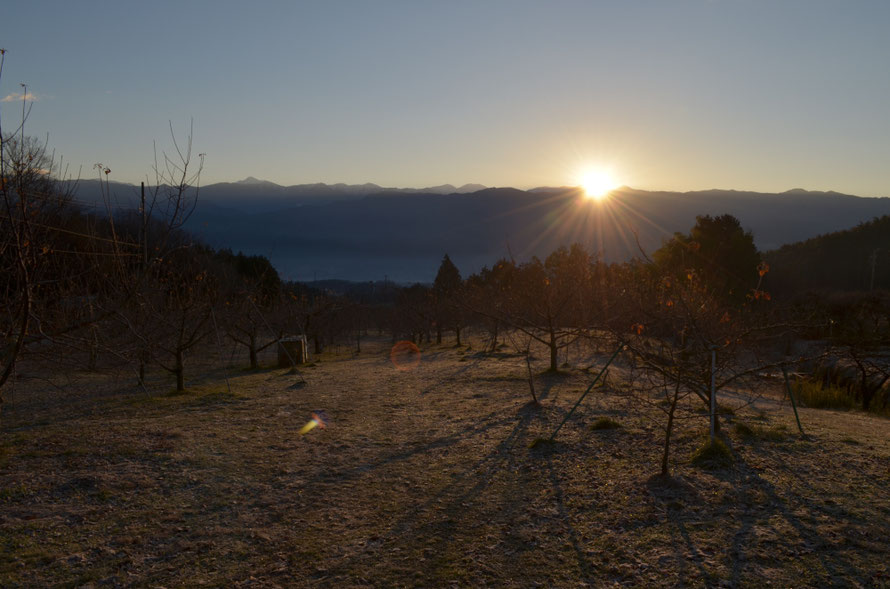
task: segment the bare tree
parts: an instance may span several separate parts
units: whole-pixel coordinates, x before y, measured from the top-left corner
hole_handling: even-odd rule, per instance
[[[136,223],[140,248],[140,263],[121,266],[123,297],[128,303],[117,310],[117,318],[129,331],[136,344],[131,350],[131,361],[138,365],[139,379],[143,382],[146,362],[153,361],[176,376],[177,391],[184,388],[184,357],[206,334],[212,303],[208,298],[219,295],[213,275],[195,263],[199,257],[207,258],[206,251],[194,245],[191,237],[181,229],[197,205],[204,159],[204,153],[198,154],[196,164],[193,153],[192,123],[184,143],[178,139],[171,122],[170,127],[171,151],[158,153],[156,146],[152,168],[153,182],[142,188]],[[112,220],[116,217],[108,204],[109,216]],[[106,195],[106,204],[112,200]]]
[[[197,248],[181,248],[159,260],[156,266],[156,287],[141,294],[152,320],[150,337],[149,357],[176,378],[176,391],[185,391],[184,377],[185,360],[188,353],[210,334],[213,305],[218,297],[217,276],[208,269],[209,263],[207,253]]]
[[[737,303],[734,297],[720,297],[695,269],[691,269],[679,277],[655,264],[638,260],[615,269],[622,274],[623,285],[619,292],[625,304],[611,307],[617,311],[611,325],[613,336],[627,343],[626,362],[629,370],[629,380],[635,399],[659,410],[664,418],[658,421],[664,432],[660,474],[667,475],[672,433],[678,419],[700,418],[702,405],[718,433],[720,408],[716,403],[716,393],[731,386],[750,388],[757,375],[770,368],[778,367],[785,358],[776,354],[776,343],[789,325],[775,321],[768,294],[760,290],[758,284],[749,291],[744,303]],[[683,403],[687,397],[697,397],[703,405]],[[758,271],[761,279],[768,269],[762,266]]]
[[[26,135],[25,126],[31,107],[27,87],[23,85],[21,120],[11,131],[6,130],[0,115],[0,247],[0,325],[3,339],[0,346],[0,390],[13,376],[23,353],[34,344],[61,334],[71,334],[94,320],[70,308],[91,294],[90,288],[95,285],[97,262],[114,240],[109,237],[102,239],[81,227],[82,215],[74,208],[72,197],[73,183],[60,182],[59,177],[64,175],[64,167],[49,149],[47,141],[40,141]],[[5,58],[5,50],[0,50],[0,81]]]
[[[863,410],[868,411],[890,380],[890,294],[885,291],[871,291],[871,292],[834,297],[829,303],[832,326],[828,356],[832,361],[832,370],[824,370],[830,381],[846,388],[849,395],[859,401]],[[886,392],[882,401],[885,409],[890,402],[890,392]]]
[[[590,303],[595,297],[594,269],[597,259],[576,243],[570,248],[559,248],[543,261],[537,258],[520,265],[503,260],[497,263],[494,270],[484,269],[478,277],[472,277],[467,281],[472,287],[472,296],[467,300],[473,305],[472,311],[497,323],[519,331],[549,348],[549,371],[557,372],[559,352],[587,334],[594,308]]]

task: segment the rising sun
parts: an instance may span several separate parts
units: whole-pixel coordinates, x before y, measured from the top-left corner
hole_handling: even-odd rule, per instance
[[[579,176],[579,182],[585,193],[588,198],[597,200],[603,198],[610,192],[618,187],[618,183],[609,171],[601,169],[595,169],[591,168],[583,171]]]

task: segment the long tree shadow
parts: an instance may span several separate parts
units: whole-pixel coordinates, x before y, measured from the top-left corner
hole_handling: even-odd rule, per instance
[[[538,390],[540,399],[544,399],[548,398],[555,388],[559,385],[564,384],[572,378],[572,374],[561,372],[548,372],[550,371],[539,374],[537,379],[540,384]],[[553,399],[554,403],[558,400],[558,389],[556,394]]]
[[[452,370],[446,375],[438,379],[438,382],[436,382],[420,392],[420,395],[423,396],[436,391],[437,388],[443,384],[458,380],[458,378],[470,370],[479,366],[487,359],[483,356],[473,355],[471,360],[466,356],[462,366]]]
[[[675,554],[681,573],[685,572],[687,564],[691,561],[698,574],[697,579],[711,580],[714,574],[706,568],[704,556],[696,545],[687,528],[685,519],[680,511],[688,504],[699,504],[703,501],[697,490],[687,482],[677,477],[656,475],[650,478],[646,484],[651,496],[661,503],[666,510],[668,520],[675,529],[675,533],[679,534],[681,542],[675,546]],[[687,573],[686,578],[680,577],[685,582],[694,580]]]
[[[749,465],[739,451],[734,451],[734,466],[730,469],[718,470],[713,473],[716,477],[729,483],[736,492],[746,495],[757,495],[762,499],[758,501],[746,501],[739,528],[733,536],[732,547],[729,556],[731,567],[731,581],[734,587],[744,582],[742,577],[747,563],[751,560],[746,550],[750,543],[756,526],[771,529],[780,537],[783,533],[773,522],[776,515],[793,528],[802,542],[805,551],[814,555],[827,577],[817,580],[823,586],[836,586],[844,584],[844,576],[857,576],[861,573],[856,566],[841,559],[839,554],[827,555],[821,548],[831,544],[813,526],[809,525],[794,513],[790,505],[796,502],[816,519],[821,516],[832,518],[837,516],[808,497],[800,495],[784,496],[776,489],[775,485],[758,474],[757,470]],[[811,497],[818,497],[818,491],[809,486],[812,491]],[[812,574],[817,574],[816,570],[811,569]],[[800,484],[808,486],[800,479]],[[792,550],[789,543],[787,549]]]
[[[412,446],[404,450],[392,452],[365,463],[347,467],[330,473],[322,473],[304,482],[305,486],[313,485],[321,483],[339,483],[362,476],[376,469],[390,465],[396,462],[408,460],[418,455],[424,454],[463,442],[469,438],[481,435],[495,428],[501,427],[513,421],[512,418],[504,416],[502,411],[496,411],[476,420],[466,428],[454,433],[436,438],[430,441]]]
[[[593,583],[597,581],[596,568],[586,555],[578,533],[572,523],[571,516],[565,502],[565,494],[553,462],[553,453],[560,451],[553,447],[545,447],[542,451],[545,456],[548,478],[553,491],[558,515],[565,527],[569,537],[569,542],[573,550],[578,567],[585,582]]]
[[[738,549],[734,552],[733,573],[733,580],[738,580],[741,575],[741,563],[737,557],[741,552],[745,536],[741,532],[750,530],[755,523],[768,521],[773,514],[778,514],[794,528],[807,547],[817,558],[823,570],[827,572],[830,578],[819,580],[822,582],[836,584],[842,582],[839,575],[851,575],[856,576],[861,573],[854,565],[841,559],[837,554],[829,558],[819,547],[831,544],[817,532],[818,531],[801,520],[789,507],[790,501],[782,497],[772,483],[764,479],[745,463],[741,457],[737,457],[738,465],[743,468],[747,477],[747,483],[765,494],[772,509],[761,517],[748,516],[749,522],[743,524],[743,527],[735,544]],[[827,511],[810,498],[798,495],[790,500],[796,500],[810,513],[824,515],[833,518],[837,515]]]
[[[806,495],[783,496],[773,483],[763,478],[756,469],[748,464],[740,452],[733,450],[734,463],[732,467],[710,471],[712,476],[729,484],[733,492],[732,504],[741,506],[741,513],[737,519],[738,528],[732,535],[731,544],[726,552],[726,561],[730,570],[729,586],[745,586],[753,581],[744,577],[748,565],[755,561],[753,552],[757,544],[756,529],[771,530],[776,538],[786,538],[785,547],[789,554],[798,554],[786,531],[777,527],[776,518],[787,523],[796,533],[804,553],[813,555],[819,566],[810,568],[810,572],[819,579],[800,581],[806,584],[817,583],[821,586],[841,586],[853,579],[860,579],[862,573],[854,564],[842,558],[839,553],[823,550],[832,543],[822,536],[814,525],[809,524],[795,512],[794,505],[804,509],[814,522],[820,519],[836,518],[837,514],[819,503],[820,491],[804,480],[796,479],[800,486],[808,488],[811,492]],[[724,509],[719,506],[708,506],[694,487],[680,478],[653,477],[647,483],[650,493],[667,511],[667,517],[679,539],[676,558],[681,563],[692,562],[699,576],[691,579],[687,573],[687,581],[717,582],[716,571],[709,570],[708,561],[689,531],[690,517],[684,509],[686,503],[696,503],[699,508],[695,521],[701,521],[701,507],[708,509]],[[780,562],[777,556],[774,563]]]
[[[348,573],[356,565],[388,546],[393,547],[397,544],[409,546],[425,546],[430,553],[439,556],[428,563],[428,573],[435,576],[435,568],[449,567],[449,563],[443,560],[452,552],[448,550],[457,543],[467,518],[468,505],[472,505],[493,482],[497,475],[510,472],[509,464],[515,459],[514,451],[524,438],[530,424],[540,414],[537,409],[527,405],[520,408],[517,413],[519,419],[503,439],[481,458],[453,475],[451,481],[413,507],[407,508],[397,520],[393,521],[386,533],[380,535],[372,551],[367,551],[342,560],[331,573]],[[508,522],[524,503],[520,496],[513,495],[498,515]],[[477,435],[494,427],[504,425],[504,420],[484,427],[472,429],[472,435]],[[465,434],[458,436],[448,436],[448,443],[454,443],[464,438]],[[386,458],[390,461],[405,458],[399,454]],[[515,485],[514,490],[529,492],[521,485]],[[382,466],[384,462],[377,462],[373,467]]]

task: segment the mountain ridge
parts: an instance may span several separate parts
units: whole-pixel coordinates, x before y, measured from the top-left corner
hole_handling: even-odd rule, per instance
[[[196,209],[185,228],[210,245],[269,257],[284,278],[297,280],[320,279],[378,280],[385,276],[403,283],[431,281],[444,253],[448,253],[465,276],[503,257],[544,257],[557,247],[577,241],[600,253],[605,261],[622,261],[641,254],[637,244],[649,254],[675,232],[688,232],[697,215],[733,214],[754,234],[757,247],[763,251],[853,226],[890,213],[890,198],[849,196],[836,192],[791,190],[780,194],[718,189],[685,192],[651,191],[622,187],[600,202],[586,199],[578,187],[541,187],[537,189],[487,188],[465,193],[425,193],[415,189],[387,190],[375,185],[298,185],[290,190],[277,185],[223,183],[201,187]],[[110,185],[120,208],[134,208],[138,203],[138,187]],[[77,202],[102,202],[97,181],[82,183]]]
[[[600,203],[585,199],[578,188],[539,192],[523,191],[510,188],[489,188],[475,192],[450,195],[382,192],[351,200],[303,202],[275,211],[238,212],[207,201],[197,211],[190,228],[211,244],[245,249],[251,253],[267,255],[286,277],[297,279],[312,277],[364,280],[378,279],[386,275],[401,282],[430,282],[443,255],[448,253],[465,276],[503,257],[543,257],[557,247],[578,241],[601,253],[605,261],[621,261],[640,254],[637,243],[650,253],[675,232],[687,232],[698,215],[734,214],[754,234],[758,247],[763,251],[850,226],[890,212],[890,199],[843,195],[767,194],[736,191],[656,192],[622,189]]]

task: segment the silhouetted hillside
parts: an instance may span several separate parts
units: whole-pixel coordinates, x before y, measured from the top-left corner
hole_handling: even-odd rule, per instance
[[[649,253],[676,231],[688,231],[698,214],[733,214],[754,234],[759,249],[765,250],[851,226],[881,214],[890,214],[890,199],[874,199],[827,193],[762,194],[732,191],[707,191],[687,193],[655,192],[621,189],[601,203],[585,200],[576,189],[544,189],[534,192],[505,188],[491,188],[464,195],[409,194],[387,191],[349,201],[307,203],[287,209],[250,215],[215,206],[210,198],[203,199],[191,228],[212,244],[223,244],[269,256],[287,277],[302,279],[339,277],[360,280],[388,278],[401,282],[430,281],[443,254],[448,253],[465,275],[508,255],[525,260],[534,255],[544,256],[560,245],[578,241],[600,252],[607,261],[622,261],[639,254],[637,242]]]
[[[642,191],[623,187],[601,202],[587,201],[576,188],[542,188],[526,191],[509,188],[489,188],[467,193],[419,192],[415,189],[385,189],[375,185],[307,185],[283,187],[251,178],[237,183],[214,184],[201,189],[198,206],[187,228],[211,245],[270,257],[284,279],[303,280],[338,278],[361,281],[389,279],[401,283],[430,282],[443,255],[448,253],[465,276],[510,254],[520,260],[547,255],[559,246],[577,241],[601,253],[606,261],[621,261],[640,254],[637,242],[649,254],[676,231],[687,232],[698,215],[734,214],[753,235],[759,249],[763,251],[857,225],[875,217],[890,214],[890,199],[798,190],[777,194],[716,190],[683,193]],[[111,185],[122,207],[138,203],[138,186]],[[85,201],[98,194],[96,181],[82,183],[78,198]],[[450,184],[436,189],[450,190]]]
[[[858,225],[854,228],[823,235],[785,246],[766,253],[765,257],[772,267],[765,287],[774,292],[788,294],[812,290],[827,291],[852,291],[876,288],[890,289],[890,216],[884,216]]]

